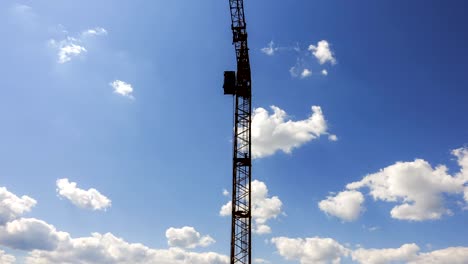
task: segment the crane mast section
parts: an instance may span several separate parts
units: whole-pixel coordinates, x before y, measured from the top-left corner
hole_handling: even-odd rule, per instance
[[[232,215],[231,240],[231,264],[251,264],[251,227],[252,223],[251,200],[251,115],[252,111],[251,96],[251,73],[247,40],[247,34],[244,10],[244,4],[243,0],[229,0],[233,35],[233,44],[235,48],[237,64],[237,72],[225,72],[225,94],[230,94],[234,96],[235,112],[234,120],[233,163]]]

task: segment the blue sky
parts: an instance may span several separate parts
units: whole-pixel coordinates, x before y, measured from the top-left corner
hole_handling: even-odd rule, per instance
[[[19,1],[7,0],[0,3],[0,63],[2,95],[0,101],[0,263],[114,263],[213,264],[225,263],[229,251],[230,217],[221,210],[230,200],[222,191],[231,189],[232,100],[222,93],[223,71],[235,69],[228,1],[109,1]],[[465,1],[291,1],[245,1],[253,77],[254,135],[255,223],[253,254],[259,263],[468,263],[467,219],[468,197],[468,103],[466,7]],[[115,253],[116,246],[125,257]]]

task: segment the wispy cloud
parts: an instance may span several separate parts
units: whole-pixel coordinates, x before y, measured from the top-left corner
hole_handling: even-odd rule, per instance
[[[69,62],[74,58],[84,54],[89,50],[85,47],[87,38],[91,37],[107,35],[107,30],[100,27],[95,28],[89,29],[83,31],[76,36],[68,36],[64,39],[60,40],[53,39],[49,40],[49,45],[57,50],[58,60],[58,64],[63,64]],[[69,34],[67,30],[61,25],[59,25],[61,33]]]
[[[101,27],[97,27],[95,28],[89,29],[82,32],[81,35],[86,37],[89,36],[97,36],[106,35],[108,34],[107,30]]]
[[[296,64],[288,69],[292,77],[297,78],[304,79],[311,76],[313,71],[315,71],[323,76],[327,76],[329,72],[325,69],[317,69],[318,65],[322,65],[328,63],[334,66],[337,62],[335,55],[331,48],[331,44],[326,40],[322,40],[317,42],[317,44],[312,44],[308,45],[306,49],[301,49],[299,45],[282,47],[277,45],[272,41],[265,47],[261,49],[261,52],[269,56],[272,56],[278,53],[283,52],[289,52],[293,51],[296,57]]]
[[[262,48],[261,51],[265,54],[269,56],[273,56],[278,49],[279,48],[275,47],[274,43],[272,40],[267,46],[267,47]]]
[[[58,63],[63,64],[67,62],[71,61],[72,58],[78,56],[83,53],[87,52],[86,48],[83,46],[79,45],[77,39],[69,37],[67,37],[67,38],[58,42],[52,39],[49,42],[50,45],[58,49]]]

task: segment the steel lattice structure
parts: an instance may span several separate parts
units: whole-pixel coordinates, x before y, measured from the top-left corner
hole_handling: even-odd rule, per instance
[[[251,264],[251,225],[252,221],[251,204],[251,114],[252,110],[251,99],[251,73],[249,57],[249,51],[247,43],[247,35],[243,0],[229,0],[233,35],[233,43],[235,47],[237,63],[237,72],[230,71],[225,72],[224,87],[224,93],[230,95],[234,96],[235,111],[234,122],[233,159],[232,219],[231,234],[231,255],[230,253],[231,264]]]

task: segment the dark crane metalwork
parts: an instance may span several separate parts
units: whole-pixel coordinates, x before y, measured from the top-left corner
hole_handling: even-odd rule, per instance
[[[233,178],[232,201],[231,251],[230,258],[232,264],[251,264],[251,223],[252,225],[251,198],[251,114],[252,110],[251,97],[251,73],[247,40],[247,35],[243,0],[229,0],[232,25],[231,26],[233,34],[233,44],[235,47],[237,63],[237,72],[227,70],[224,74],[224,94],[233,95],[235,104],[233,154]]]

